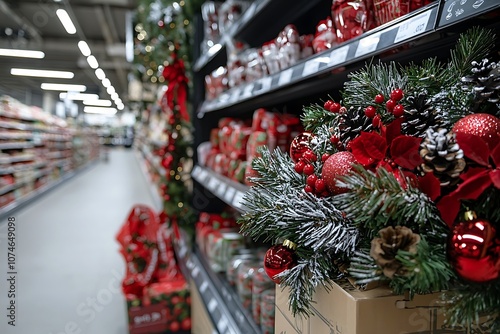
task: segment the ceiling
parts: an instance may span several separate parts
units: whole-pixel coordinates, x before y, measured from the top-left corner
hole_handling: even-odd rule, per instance
[[[126,58],[127,27],[132,29],[132,24],[128,23],[137,4],[134,0],[0,0],[0,48],[7,48],[42,50],[46,56],[42,59],[0,57],[0,94],[7,94],[27,104],[42,106],[44,92],[39,88],[42,82],[82,84],[87,86],[86,93],[98,93],[101,98],[109,99],[109,95],[80,51],[77,44],[80,40],[85,40],[108,78],[123,101],[127,102],[127,77],[132,65]],[[73,79],[55,79],[12,76],[9,70],[14,67],[38,69],[72,71],[75,75]],[[76,34],[71,35],[66,32],[55,13],[58,8],[66,9],[77,30]]]

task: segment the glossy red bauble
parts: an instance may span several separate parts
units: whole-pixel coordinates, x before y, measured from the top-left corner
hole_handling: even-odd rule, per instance
[[[311,150],[306,150],[303,154],[302,156],[304,160],[311,162],[313,162],[317,161],[317,157],[316,153],[315,153]]]
[[[324,104],[324,109],[330,111],[330,109],[332,105],[335,102],[331,100],[327,100]]]
[[[382,104],[385,100],[385,99],[384,95],[380,94],[377,94],[374,99],[374,102],[378,104]]]
[[[390,98],[395,101],[400,101],[404,96],[403,90],[398,88],[393,90],[390,95]]]
[[[459,276],[467,280],[474,282],[485,282],[497,279],[500,275],[500,239],[497,237],[495,229],[489,221],[472,217],[465,221],[457,223],[453,226],[449,246],[449,256],[454,267]]]
[[[461,133],[470,134],[478,136],[484,140],[488,145],[490,149],[493,149],[497,144],[500,139],[500,119],[492,115],[488,114],[480,113],[472,114],[464,117],[455,123],[452,130],[455,133]]]
[[[394,108],[397,104],[398,103],[394,100],[390,99],[386,102],[386,107],[387,111],[392,112]]]
[[[281,283],[279,279],[275,277],[277,275],[288,269],[292,268],[297,264],[297,259],[293,248],[283,245],[275,245],[270,248],[266,253],[264,259],[264,267],[266,274],[277,284]]]
[[[392,112],[394,116],[394,117],[398,118],[403,116],[404,114],[404,106],[400,104],[398,104],[393,108]]]
[[[339,103],[335,102],[333,102],[330,108],[330,111],[334,113],[339,113],[341,108],[341,105]]]
[[[365,108],[364,112],[366,116],[366,117],[371,118],[373,118],[376,114],[376,108],[372,106],[369,106]]]
[[[298,161],[294,166],[294,170],[299,174],[302,174],[305,166],[307,164],[303,161],[302,160]]]
[[[346,151],[342,151],[331,155],[325,162],[323,166],[322,173],[322,178],[325,182],[329,190],[334,194],[338,194],[342,193],[346,191],[346,189],[338,187],[336,184],[338,177],[346,175],[353,169],[353,165],[357,162],[354,156],[351,152]]]
[[[303,174],[308,175],[310,175],[314,173],[315,169],[313,165],[311,164],[306,163],[303,170]]]

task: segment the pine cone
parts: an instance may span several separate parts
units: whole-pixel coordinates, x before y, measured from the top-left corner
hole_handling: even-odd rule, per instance
[[[416,96],[409,96],[407,100],[409,104],[405,109],[404,120],[402,123],[402,133],[408,135],[416,137],[424,137],[427,129],[440,127],[441,118],[437,112],[436,109],[431,106],[430,101],[426,93],[421,93]]]
[[[420,155],[424,161],[420,167],[423,172],[428,173],[433,173],[440,180],[441,186],[453,186],[459,181],[459,177],[466,165],[463,152],[455,141],[455,136],[451,131],[449,132],[445,129],[439,129],[437,132],[432,129],[428,129],[425,137],[420,146]]]
[[[346,148],[350,141],[354,139],[360,135],[362,131],[369,132],[373,129],[372,120],[365,115],[364,110],[360,107],[356,108],[351,106],[346,112],[342,114],[339,127],[340,133],[340,141]]]
[[[463,77],[461,80],[463,84],[462,88],[468,91],[472,90],[475,94],[474,106],[472,107],[472,111],[477,112],[481,107],[483,112],[489,112],[499,116],[500,112],[500,64],[495,62],[491,62],[487,59],[484,59],[480,62],[472,62],[473,67],[470,75]]]
[[[396,258],[398,250],[402,250],[410,252],[414,254],[417,252],[417,246],[420,241],[420,235],[413,233],[411,229],[403,226],[398,226],[394,227],[390,226],[379,231],[380,238],[374,238],[371,243],[370,255],[381,268],[386,277],[391,278],[397,273],[400,274],[404,274],[402,271],[402,265]]]

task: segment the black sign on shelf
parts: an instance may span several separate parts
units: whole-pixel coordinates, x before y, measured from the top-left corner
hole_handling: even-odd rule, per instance
[[[500,0],[448,0],[443,4],[440,15],[439,27],[441,27],[454,23],[476,16],[485,12],[496,8],[500,8]]]

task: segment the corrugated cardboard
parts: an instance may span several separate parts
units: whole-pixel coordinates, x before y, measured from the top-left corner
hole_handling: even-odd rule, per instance
[[[403,296],[393,295],[390,289],[386,287],[379,287],[371,290],[363,291],[357,290],[348,284],[341,286],[335,284],[328,293],[322,286],[317,289],[312,306],[312,310],[315,315],[308,320],[300,320],[299,323],[306,326],[297,326],[297,321],[288,310],[288,294],[277,287],[276,312],[276,333],[282,334],[299,333],[322,334],[424,334],[467,334],[466,330],[462,328],[450,328],[444,325],[445,318],[442,309],[439,305],[439,293],[424,295],[418,295],[409,302]],[[476,333],[494,334],[483,329],[477,329]]]

